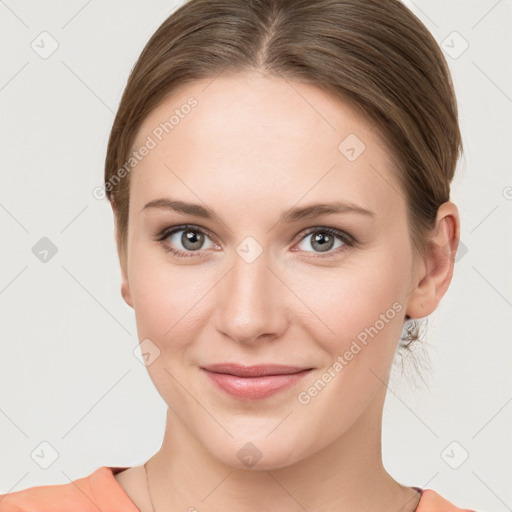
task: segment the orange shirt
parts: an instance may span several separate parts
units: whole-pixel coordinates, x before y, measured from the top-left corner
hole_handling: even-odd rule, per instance
[[[77,479],[70,483],[64,484],[37,486],[5,494],[0,494],[0,512],[99,512],[141,512],[113,476],[129,467],[114,467],[102,466],[88,476]],[[422,494],[416,512],[476,512],[471,510],[458,508],[431,489],[422,489],[415,487]]]

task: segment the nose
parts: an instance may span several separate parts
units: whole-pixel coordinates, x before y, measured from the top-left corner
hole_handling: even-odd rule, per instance
[[[247,262],[237,254],[234,257],[232,268],[222,281],[217,297],[216,326],[218,331],[240,343],[247,344],[253,344],[257,342],[273,340],[280,337],[289,323],[286,294],[292,295],[283,283],[284,276],[276,277],[277,272],[272,267],[264,251],[255,261]]]

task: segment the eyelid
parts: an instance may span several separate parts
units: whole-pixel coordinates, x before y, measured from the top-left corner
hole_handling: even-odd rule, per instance
[[[176,232],[188,229],[200,232],[206,235],[213,240],[215,238],[210,231],[205,228],[192,224],[183,224],[181,225],[177,225],[165,228],[158,234],[156,239],[159,241],[165,240],[167,238],[172,234]]]
[[[298,241],[302,241],[305,237],[310,235],[315,232],[319,231],[323,231],[334,235],[338,237],[344,242],[348,244],[351,243],[356,245],[356,239],[352,236],[344,231],[339,229],[326,226],[314,226],[316,227],[306,228],[306,232],[301,231]]]
[[[353,236],[342,230],[324,225],[326,226],[316,226],[307,228],[299,233],[295,238],[293,243],[294,247],[308,236],[318,231],[329,233],[338,238],[343,242],[343,246],[339,247],[332,251],[326,251],[325,254],[306,251],[300,251],[296,250],[292,252],[305,252],[314,256],[305,256],[307,257],[322,258],[333,257],[351,247],[358,245],[358,241]],[[156,240],[160,242],[165,241],[168,237],[177,232],[189,229],[201,233],[209,237],[215,245],[221,245],[215,241],[216,237],[206,228],[193,224],[183,224],[165,228],[157,235]],[[166,251],[174,253],[178,255],[184,253],[193,256],[200,253],[203,250],[193,251],[184,251],[180,249],[173,249],[165,248]]]

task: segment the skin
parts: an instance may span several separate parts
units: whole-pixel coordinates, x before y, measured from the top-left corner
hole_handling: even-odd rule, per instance
[[[199,103],[131,172],[128,247],[119,249],[122,273],[122,297],[135,311],[139,340],[149,339],[161,353],[147,367],[151,380],[169,407],[163,445],[147,464],[154,510],[226,511],[231,509],[296,511],[415,510],[419,500],[418,492],[395,481],[384,468],[381,455],[382,412],[391,366],[406,314],[417,319],[434,312],[451,281],[459,234],[458,208],[451,201],[440,206],[429,252],[423,259],[412,250],[405,197],[391,171],[392,164],[384,144],[370,123],[346,105],[311,85],[299,84],[255,71],[194,82],[175,92],[145,119],[133,147],[140,147],[155,128],[193,95]],[[244,364],[276,363],[315,368],[298,384],[263,400],[241,401],[217,389],[198,366],[229,361]],[[307,405],[296,398],[323,375],[364,329],[371,326],[396,303],[401,308]],[[278,222],[282,212],[292,207],[343,200],[373,211],[373,217],[352,212],[321,215],[293,222]],[[134,466],[115,477],[142,512],[152,511],[143,466]],[[147,203],[162,197],[199,204],[215,211],[222,220],[204,218],[160,208],[143,208]],[[162,241],[155,240],[162,229],[187,223],[209,231],[199,251],[181,243],[182,231]],[[352,247],[337,238],[324,255],[308,229],[330,227],[352,236],[359,242]],[[367,147],[355,161],[349,161],[337,148],[348,134],[355,134]],[[250,264],[235,250],[250,235],[264,251]],[[247,467],[236,455],[248,441],[262,454],[255,466]],[[193,256],[180,259],[164,249],[169,246]]]

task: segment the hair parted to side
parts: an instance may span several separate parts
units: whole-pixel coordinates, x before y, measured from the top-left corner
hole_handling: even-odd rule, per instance
[[[375,125],[395,164],[395,172],[408,206],[410,235],[415,251],[424,256],[439,206],[450,199],[450,183],[463,148],[458,122],[457,104],[448,65],[436,41],[420,20],[398,0],[189,0],[168,17],[150,38],[130,74],[112,128],[107,149],[104,174],[106,194],[116,214],[117,244],[122,266],[126,261],[130,174],[125,172],[121,180],[118,173],[127,161],[139,128],[146,117],[179,87],[198,79],[217,77],[221,72],[240,73],[254,70],[283,77],[289,80],[313,85],[355,108]],[[410,345],[419,338],[419,324],[412,318],[405,322],[399,348],[410,351]]]

